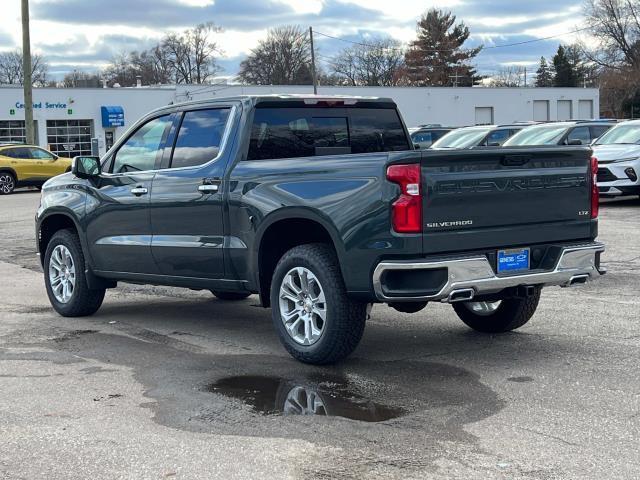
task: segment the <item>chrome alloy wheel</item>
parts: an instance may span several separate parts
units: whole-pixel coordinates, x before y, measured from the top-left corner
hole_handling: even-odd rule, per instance
[[[464,302],[465,307],[475,314],[482,316],[487,316],[491,315],[500,307],[501,302],[500,300],[495,302],[488,302],[484,301],[478,302]]]
[[[15,187],[15,182],[13,176],[5,173],[6,174],[0,174],[0,192],[4,194],[8,194],[12,192]]]
[[[297,267],[290,270],[284,277],[280,286],[279,299],[280,316],[287,332],[294,341],[301,345],[312,345],[318,341],[323,333],[326,321],[327,310],[324,291],[318,279],[309,269],[302,267]]]
[[[59,303],[68,303],[72,296],[75,288],[76,280],[76,272],[73,258],[68,248],[63,245],[57,245],[52,253],[49,262],[49,282],[54,296]]]
[[[284,415],[318,415],[327,416],[327,411],[324,402],[318,393],[310,389],[304,387],[296,386],[291,389],[288,393],[282,408]]]

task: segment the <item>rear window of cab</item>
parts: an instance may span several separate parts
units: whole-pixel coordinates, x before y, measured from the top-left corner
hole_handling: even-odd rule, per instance
[[[252,127],[247,160],[260,160],[305,157],[340,154],[353,154],[410,150],[409,142],[397,110],[386,108],[274,108],[256,108]]]

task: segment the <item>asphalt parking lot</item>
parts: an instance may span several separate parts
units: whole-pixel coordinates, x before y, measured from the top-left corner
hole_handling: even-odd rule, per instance
[[[515,333],[488,337],[468,330],[447,305],[435,304],[415,315],[404,315],[382,306],[375,306],[361,345],[347,362],[331,368],[306,367],[292,360],[280,346],[270,323],[270,312],[257,306],[256,296],[234,304],[218,301],[207,292],[129,285],[108,292],[103,308],[92,318],[63,319],[50,309],[34,249],[33,217],[40,196],[36,191],[27,191],[0,198],[0,422],[0,478],[274,478],[341,479],[364,478],[609,478],[638,478],[640,462],[640,199],[607,200],[601,207],[600,239],[608,244],[604,261],[611,272],[597,282],[575,289],[547,288],[533,321]],[[294,415],[300,405],[309,402],[318,415]]]

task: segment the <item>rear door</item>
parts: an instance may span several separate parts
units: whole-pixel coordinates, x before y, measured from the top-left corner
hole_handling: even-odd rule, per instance
[[[591,231],[590,210],[590,150],[585,148],[541,148],[457,151],[424,151],[422,159],[422,180],[424,187],[423,213],[425,253],[450,252],[499,247],[522,246],[538,243],[590,238]]]
[[[228,158],[228,149],[224,148],[229,137],[233,108],[230,104],[181,112],[178,116],[175,133],[170,134],[163,158],[163,168],[154,177],[151,197],[152,253],[162,275],[197,278],[220,279],[225,277],[224,262],[224,244],[225,240],[223,221],[224,192],[222,182]]]

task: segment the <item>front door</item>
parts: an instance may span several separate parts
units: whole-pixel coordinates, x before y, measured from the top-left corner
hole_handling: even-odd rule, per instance
[[[175,142],[173,148],[166,148],[163,163],[164,169],[158,171],[153,181],[151,199],[152,253],[162,274],[171,276],[213,279],[223,279],[225,274],[223,249],[225,241],[223,223],[223,197],[222,178],[224,174],[227,156],[224,143],[232,110],[231,106],[187,111],[182,114],[176,135],[171,135]]]
[[[87,239],[94,267],[98,271],[145,274],[158,274],[158,269],[151,252],[151,230],[149,206],[152,183],[172,121],[172,115],[164,115],[147,121],[134,131],[108,160],[105,165],[105,171],[100,178],[92,181],[87,202]]]

